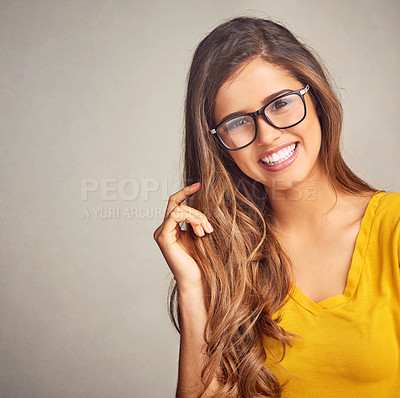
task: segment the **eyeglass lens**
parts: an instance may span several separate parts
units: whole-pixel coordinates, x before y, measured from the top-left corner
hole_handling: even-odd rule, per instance
[[[274,124],[276,128],[287,128],[299,122],[305,116],[305,106],[301,97],[297,94],[290,94],[274,101],[267,106],[264,110],[264,115]],[[244,115],[228,120],[217,129],[220,137],[227,147],[234,149],[248,145],[254,138],[256,133],[256,121],[251,115]]]

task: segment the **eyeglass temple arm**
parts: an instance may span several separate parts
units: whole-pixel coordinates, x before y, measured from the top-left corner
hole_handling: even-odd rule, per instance
[[[309,91],[310,87],[308,84],[307,84],[305,88],[301,90],[300,89],[300,94],[303,95],[304,95]]]

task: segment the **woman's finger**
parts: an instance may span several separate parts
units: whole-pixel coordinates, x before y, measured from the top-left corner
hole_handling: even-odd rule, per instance
[[[179,229],[179,223],[184,222],[190,224],[194,231],[197,236],[204,236],[206,232],[212,232],[207,228],[203,228],[203,221],[197,217],[195,211],[191,207],[186,208],[182,208],[179,206],[172,211],[169,216],[162,225],[162,227],[158,234],[157,238],[162,241],[167,245],[174,243],[176,240],[176,235],[179,230],[177,230],[177,225]]]
[[[187,186],[174,194],[170,196],[167,206],[165,215],[164,220],[168,217],[170,213],[186,199],[190,196],[197,192],[200,187],[200,183],[198,182],[188,186]]]
[[[154,239],[158,241],[158,237],[162,232],[166,234],[176,234],[176,228],[179,223],[184,222],[189,223],[192,227],[197,236],[204,236],[205,232],[210,233],[214,230],[212,226],[205,215],[196,209],[181,204],[174,209],[169,215],[165,221],[157,229],[154,234]]]
[[[207,232],[213,232],[213,228],[209,222],[207,218],[203,213],[196,209],[191,207],[184,204],[182,204],[175,208],[176,211],[181,211],[185,212],[186,211],[191,214],[195,217],[201,220],[202,228]]]

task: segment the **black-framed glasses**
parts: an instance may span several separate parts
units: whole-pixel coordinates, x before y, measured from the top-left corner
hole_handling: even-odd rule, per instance
[[[216,134],[221,143],[229,150],[238,150],[248,146],[254,141],[257,135],[257,116],[262,115],[265,121],[272,126],[278,129],[287,129],[296,125],[303,121],[306,116],[306,106],[304,96],[309,90],[311,86],[307,85],[302,89],[297,90],[282,94],[270,101],[257,111],[233,116],[224,121],[211,130],[211,134]]]

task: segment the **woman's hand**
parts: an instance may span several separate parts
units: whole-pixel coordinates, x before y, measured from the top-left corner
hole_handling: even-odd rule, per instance
[[[196,235],[200,237],[208,233],[213,232],[213,228],[203,213],[182,203],[187,198],[197,192],[200,187],[200,183],[196,183],[186,187],[174,194],[170,196],[163,222],[156,230],[153,235],[165,259],[175,278],[180,289],[189,289],[201,287],[201,274],[198,265],[190,255],[187,249],[188,245],[188,231],[180,229],[179,223],[184,222],[191,225]]]

